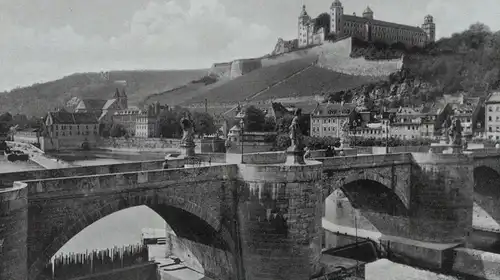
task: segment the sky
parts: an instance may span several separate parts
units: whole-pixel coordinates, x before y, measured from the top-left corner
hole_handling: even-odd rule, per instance
[[[304,3],[311,17],[328,11],[332,0],[111,0],[0,0],[0,91],[56,79],[77,72],[93,72],[113,70],[150,69],[180,69],[209,68],[212,63],[228,61],[237,58],[260,56],[271,52],[278,38],[292,39],[297,37],[297,18]],[[412,25],[421,25],[426,14],[432,14],[436,21],[438,38],[466,29],[470,24],[479,21],[488,25],[494,30],[500,29],[500,0],[369,0],[343,0],[345,14],[356,12],[359,16],[367,5],[373,9],[375,18]]]

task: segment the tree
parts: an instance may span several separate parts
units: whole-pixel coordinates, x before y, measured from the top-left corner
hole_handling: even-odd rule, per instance
[[[265,119],[265,121],[263,127],[263,131],[266,132],[271,132],[276,131],[276,122],[274,118],[270,116],[266,116]]]
[[[200,136],[214,134],[217,130],[214,119],[211,115],[205,112],[195,112],[193,115],[193,119],[195,130],[196,133]]]
[[[254,106],[250,106],[246,108],[245,113],[244,124],[245,122],[245,130],[251,132],[260,132],[264,131],[265,123],[265,119],[266,117],[263,111],[259,109]]]
[[[121,137],[125,136],[126,132],[126,131],[122,125],[118,124],[113,124],[110,131],[110,136],[115,138],[117,137]]]

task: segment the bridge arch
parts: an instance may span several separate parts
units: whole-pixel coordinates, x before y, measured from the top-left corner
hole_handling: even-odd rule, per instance
[[[191,252],[201,264],[206,276],[216,279],[233,279],[236,273],[235,242],[226,225],[227,221],[209,207],[192,201],[173,191],[166,189],[146,192],[142,191],[110,195],[109,197],[96,199],[92,202],[86,201],[84,206],[76,202],[72,213],[67,213],[64,223],[57,227],[53,227],[48,237],[43,240],[51,240],[43,244],[41,249],[29,258],[29,279],[37,279],[44,267],[58,250],[72,238],[87,227],[99,220],[118,211],[137,206],[146,206],[159,214],[172,229],[178,237],[210,247],[226,253],[223,257],[226,262],[221,262],[220,258],[216,257],[212,254],[215,250],[207,251],[200,248],[192,248]]]
[[[327,170],[324,175],[325,179],[324,198],[325,199],[337,189],[345,188],[345,186],[358,181],[363,181],[366,185],[369,182],[376,183],[380,186],[385,186],[384,193],[389,193],[397,195],[397,201],[402,203],[405,209],[409,210],[409,198],[404,190],[395,186],[393,188],[393,179],[389,176],[380,174],[377,172],[355,171],[350,171],[346,173],[336,172],[332,172],[331,170]],[[376,190],[380,191],[382,189],[379,188]],[[343,191],[349,191],[344,189],[343,189]]]
[[[382,180],[377,180],[362,178],[349,177],[339,181],[339,183],[333,186],[332,191],[341,190],[342,192],[352,205],[356,209],[386,214],[393,216],[408,216],[408,209],[403,201],[394,190],[386,186]],[[334,192],[330,192],[327,198],[333,193]]]
[[[500,174],[496,168],[484,165],[479,165],[474,168],[474,200],[475,206],[473,219],[480,221],[485,213],[495,220],[496,222],[500,224],[500,207],[497,202],[500,200]]]
[[[339,174],[329,177],[325,183],[327,189],[324,193],[323,218],[330,228],[328,232],[333,233],[337,231],[342,231],[346,228],[357,228],[369,232],[378,233],[390,236],[407,236],[409,233],[410,221],[410,212],[404,201],[398,193],[396,189],[391,188],[391,181],[380,174],[372,173],[360,173],[354,174],[350,173]]]

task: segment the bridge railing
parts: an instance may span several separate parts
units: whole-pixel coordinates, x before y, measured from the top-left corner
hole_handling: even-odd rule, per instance
[[[481,149],[475,149],[467,150],[464,152],[468,152],[473,155],[471,156],[478,157],[497,156],[499,156],[500,154],[500,149],[492,148],[483,148]]]
[[[362,155],[339,157],[334,157],[312,158],[315,160],[323,162],[324,169],[339,168],[349,168],[358,166],[361,167],[367,167],[375,165],[394,164],[406,164],[412,162],[412,158],[411,153],[400,153],[396,154],[391,154],[369,155]]]
[[[91,190],[99,191],[102,185],[104,188],[112,186],[117,190],[132,189],[153,184],[174,185],[182,184],[187,185],[200,181],[209,180],[226,180],[229,173],[237,173],[227,169],[234,168],[229,165],[214,165],[192,168],[180,168],[143,171],[136,171],[123,173],[76,176],[74,177],[52,178],[38,180],[16,181],[13,185],[20,188],[27,186],[30,198],[34,198],[38,196],[44,197],[67,195],[84,194]]]
[[[82,176],[121,173],[135,171],[145,171],[162,169],[164,160],[154,160],[152,161],[130,162],[126,163],[112,164],[92,166],[74,167],[56,169],[36,170],[18,172],[2,173],[0,175],[0,188],[10,188],[15,181],[22,181],[39,179],[56,178]],[[176,168],[181,167],[185,164],[183,159],[174,159],[168,161],[169,168]]]
[[[55,256],[53,260],[44,268],[43,275],[50,279],[68,279],[85,276],[97,273],[105,272],[137,265],[149,263],[149,254],[147,245],[139,244],[121,247],[116,247],[104,250],[81,253],[74,253]]]

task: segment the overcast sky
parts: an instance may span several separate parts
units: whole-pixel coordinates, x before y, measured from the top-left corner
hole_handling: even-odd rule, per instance
[[[306,4],[310,15],[315,16],[328,10],[332,0],[90,0],[0,0],[0,90],[54,79],[77,72],[125,69],[168,69],[205,68],[217,61],[227,61],[235,58],[257,56],[271,52],[278,37],[289,39],[297,37],[297,20],[302,4]],[[368,3],[374,12],[375,18],[413,25],[421,25],[425,14],[431,14],[436,18],[438,38],[465,29],[473,22],[482,21],[494,30],[500,29],[500,0],[370,0],[343,0],[345,13],[351,14],[355,11],[359,16]]]

